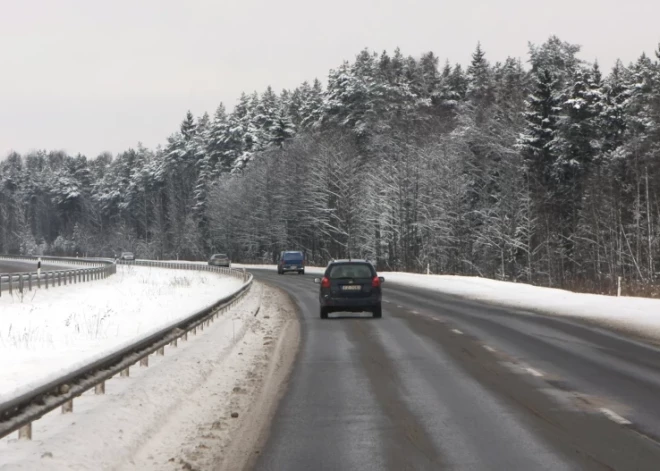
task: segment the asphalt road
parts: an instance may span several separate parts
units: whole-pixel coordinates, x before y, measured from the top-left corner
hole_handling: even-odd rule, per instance
[[[367,314],[334,313],[329,320],[321,320],[313,276],[283,275],[254,269],[255,278],[286,290],[300,307],[302,343],[287,390],[279,406],[264,448],[259,450],[255,470],[525,470],[660,470],[660,350],[595,327],[536,314],[510,311],[433,292],[385,283],[383,319],[370,319]]]
[[[37,271],[36,262],[23,262],[4,260],[0,260],[0,273],[6,274],[7,273],[33,272]],[[59,270],[64,270],[69,269],[72,267],[54,264],[52,263],[42,262],[42,271]]]

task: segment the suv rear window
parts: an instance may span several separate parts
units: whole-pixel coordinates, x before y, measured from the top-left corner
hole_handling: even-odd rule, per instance
[[[283,260],[302,260],[303,256],[302,252],[288,252],[290,253],[285,253],[283,256]]]
[[[370,278],[375,276],[370,265],[363,263],[351,263],[347,264],[339,264],[331,266],[328,277],[332,279],[351,278]]]

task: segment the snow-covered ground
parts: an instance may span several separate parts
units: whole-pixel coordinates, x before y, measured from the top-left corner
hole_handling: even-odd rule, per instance
[[[553,315],[569,316],[589,320],[614,329],[660,340],[660,299],[653,299],[633,297],[617,297],[576,293],[564,290],[533,286],[529,284],[506,282],[477,277],[417,274],[398,272],[379,272],[386,280],[384,287],[386,294],[388,282],[432,290],[507,307]],[[275,265],[247,265],[233,264],[236,268],[277,270]],[[320,275],[325,271],[325,267],[306,267],[306,273]]]
[[[588,320],[623,331],[631,332],[646,338],[650,337],[660,340],[660,299],[632,297],[621,297],[576,293],[565,290],[533,286],[528,284],[499,281],[485,278],[441,275],[429,275],[393,272],[380,272],[386,279],[385,288],[388,281],[409,286],[433,290],[502,306],[554,315],[569,316]]]
[[[297,350],[299,334],[295,309],[288,297],[277,290],[255,283],[245,298],[231,310],[224,313],[208,328],[175,347],[166,347],[165,356],[151,356],[148,367],[131,367],[130,377],[116,377],[106,382],[106,395],[99,396],[90,391],[74,401],[74,412],[64,416],[57,409],[33,424],[33,441],[19,440],[13,435],[0,441],[0,470],[121,470],[162,471],[189,469],[242,469],[268,426]]]
[[[49,290],[39,289],[28,292],[21,298],[16,292],[11,296],[6,293],[0,298],[0,403],[35,385],[77,367],[208,306],[240,288],[243,282],[235,278],[207,272],[128,266],[117,266],[117,273],[107,279]]]

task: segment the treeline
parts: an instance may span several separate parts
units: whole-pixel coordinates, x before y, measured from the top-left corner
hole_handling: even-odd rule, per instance
[[[140,146],[115,156],[102,155],[92,160],[59,152],[39,152],[23,156],[12,154],[0,164],[0,252],[110,255],[122,250],[134,250],[139,257],[203,259],[213,252],[229,252],[235,261],[273,261],[281,249],[303,249],[314,264],[336,257],[368,257],[384,269],[486,276],[596,292],[612,292],[619,275],[638,293],[652,294],[660,266],[660,49],[653,58],[643,55],[629,66],[619,62],[608,73],[578,58],[579,47],[552,37],[542,45],[530,45],[528,66],[513,58],[492,64],[478,45],[468,66],[442,64],[431,51],[419,57],[365,51],[330,72],[325,88],[318,80],[277,94],[270,88],[260,94],[243,94],[231,114],[221,104],[213,116],[187,117],[163,147],[151,150]]]

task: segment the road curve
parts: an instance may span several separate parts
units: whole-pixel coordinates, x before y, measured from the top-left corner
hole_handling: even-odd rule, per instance
[[[332,314],[330,320],[320,320],[317,293],[311,276],[281,275],[254,269],[255,279],[287,290],[300,308],[302,343],[287,390],[279,406],[264,447],[255,451],[254,469],[263,470],[568,470],[660,470],[660,406],[660,350],[608,332],[561,318],[511,311],[430,291],[385,283],[383,319],[371,319],[366,315]]]
[[[32,272],[36,272],[37,268],[36,261],[22,261],[4,260],[0,260],[0,273],[5,274],[11,273]],[[71,269],[73,267],[54,263],[42,262],[42,271],[61,270]]]

